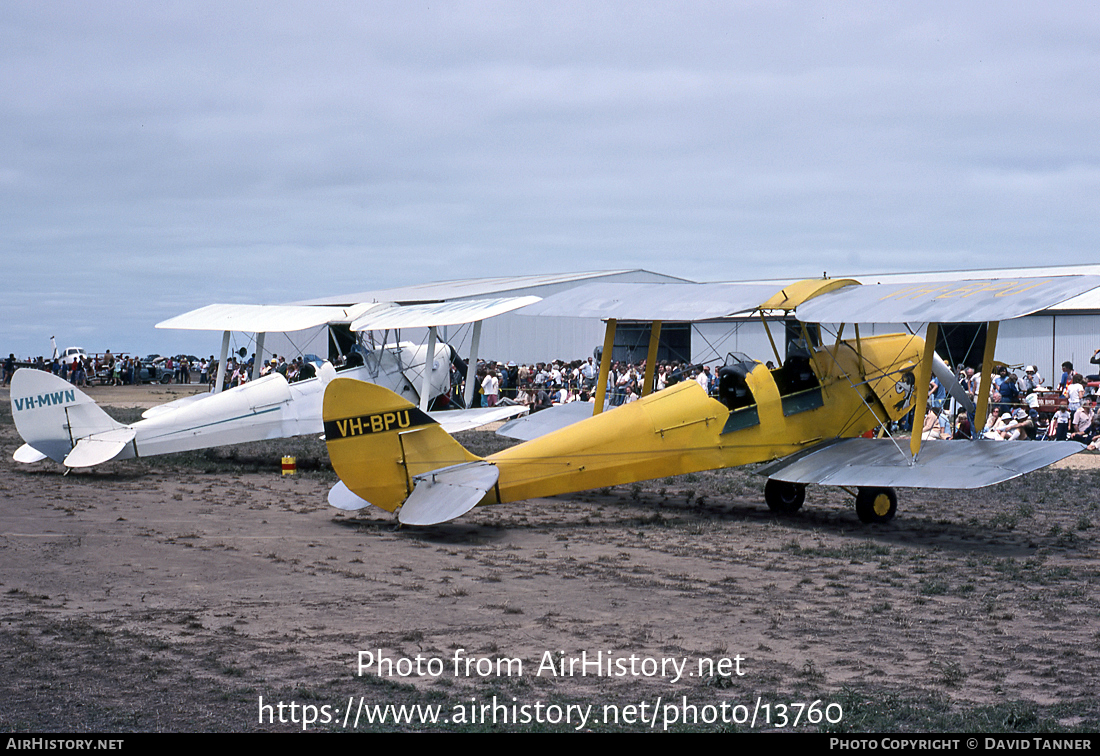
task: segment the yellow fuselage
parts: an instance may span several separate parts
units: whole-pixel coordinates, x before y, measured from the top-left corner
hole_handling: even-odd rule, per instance
[[[500,470],[497,488],[489,493],[483,503],[517,501],[711,469],[724,468],[777,459],[829,439],[858,436],[909,412],[913,383],[912,375],[924,345],[921,338],[902,334],[867,338],[820,348],[812,354],[813,373],[820,387],[781,396],[775,375],[759,362],[746,375],[754,405],[732,411],[691,380],[486,458]],[[757,423],[742,417],[755,410]]]

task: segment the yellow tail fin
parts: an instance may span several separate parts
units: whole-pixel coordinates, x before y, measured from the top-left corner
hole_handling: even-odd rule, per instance
[[[452,465],[479,460],[442,429],[432,418],[405,399],[383,387],[354,379],[336,378],[329,383],[324,394],[323,417],[327,447],[334,470],[350,491],[374,505],[391,512],[397,509],[413,490],[413,476]]]

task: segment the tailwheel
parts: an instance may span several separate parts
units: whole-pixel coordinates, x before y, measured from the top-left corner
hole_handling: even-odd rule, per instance
[[[893,519],[897,510],[897,495],[893,488],[860,487],[857,492],[855,505],[858,517],[864,523],[884,523]]]
[[[782,514],[792,514],[798,511],[804,502],[805,496],[805,485],[770,479],[766,483],[764,491],[765,500],[769,508],[774,512]]]

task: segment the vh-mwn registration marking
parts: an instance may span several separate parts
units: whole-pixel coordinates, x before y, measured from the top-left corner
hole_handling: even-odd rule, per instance
[[[19,411],[76,402],[76,394],[75,390],[66,390],[43,394],[12,399],[12,403],[16,411]]]

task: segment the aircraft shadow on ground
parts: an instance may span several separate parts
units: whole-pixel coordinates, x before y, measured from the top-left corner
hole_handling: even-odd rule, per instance
[[[554,513],[532,510],[534,503],[515,503],[476,509],[459,520],[432,526],[402,526],[396,520],[374,519],[334,518],[334,524],[363,532],[396,534],[409,539],[441,544],[477,545],[503,540],[510,532],[577,533],[619,527],[626,529],[651,528],[656,530],[693,528],[703,524],[714,525],[744,523],[765,525],[778,523],[798,534],[812,536],[827,534],[885,546],[935,548],[962,554],[976,552],[998,557],[1027,557],[1035,553],[1036,546],[1028,534],[992,531],[983,525],[929,519],[928,514],[902,517],[883,525],[860,524],[854,510],[809,506],[794,515],[776,515],[761,503],[736,500],[724,501],[712,499],[706,505],[688,504],[678,500],[652,501],[645,498],[625,501],[613,495],[598,495],[579,503],[573,496],[544,500],[556,505]]]

